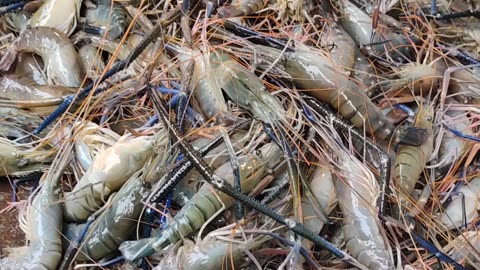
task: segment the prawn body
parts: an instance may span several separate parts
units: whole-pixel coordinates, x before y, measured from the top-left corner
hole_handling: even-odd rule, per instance
[[[266,123],[271,124],[275,124],[279,119],[286,123],[285,115],[285,111],[282,106],[271,94],[267,92],[263,83],[260,79],[233,59],[227,54],[219,52],[221,53],[216,54],[216,58],[212,59],[212,63],[217,63],[218,67],[217,72],[218,80],[222,82],[221,87],[225,92],[236,104],[252,113],[254,115]]]
[[[468,141],[458,136],[447,130],[443,134],[439,150],[439,155],[438,159],[441,164],[440,170],[448,170],[455,161],[460,159],[465,153],[468,149]],[[463,134],[473,136],[473,132],[471,128],[470,120],[467,116],[466,112],[461,110],[451,110],[449,109],[445,112],[444,117],[445,125],[449,128],[462,132]],[[451,101],[450,104],[454,105],[459,103]],[[444,126],[440,128],[445,129]]]
[[[62,97],[75,92],[72,88],[61,86],[50,86],[38,85],[31,81],[23,78],[12,75],[13,76],[4,76],[0,78],[0,97],[13,100],[38,100],[51,98],[56,97]]]
[[[353,257],[357,258],[359,262],[371,269],[393,269],[393,261],[390,256],[389,250],[385,241],[380,223],[374,210],[379,190],[374,176],[353,157],[342,151],[337,151],[338,159],[338,168],[342,174],[339,177],[334,183],[338,196],[338,202],[343,214],[343,230],[347,249],[348,249]]]
[[[46,0],[43,4],[33,15],[29,23],[29,26],[34,27],[45,27],[54,28],[61,32],[67,36],[70,36],[76,28],[80,10],[82,0]]]
[[[49,84],[56,84],[71,87],[79,87],[84,77],[84,72],[76,50],[68,38],[64,34],[57,30],[47,27],[36,27],[27,30],[20,35],[10,46],[0,62],[0,69],[5,71],[8,70],[15,60],[18,52],[29,52],[37,54],[41,56],[44,62],[46,67]]]
[[[101,207],[103,203],[103,199],[109,196],[112,192],[117,190],[136,172],[141,168],[153,152],[153,138],[139,137],[126,141],[118,142],[97,156],[91,166],[79,181],[73,190],[69,194],[65,196],[64,212],[66,220],[78,222],[84,221]]]
[[[216,58],[217,52],[208,52],[210,53],[202,54],[195,58],[194,71],[193,80],[192,78],[191,84],[194,90],[194,95],[202,110],[205,114],[207,118],[217,117],[220,123],[228,114],[228,110],[225,99],[223,96],[221,87],[222,83],[218,77],[218,70],[213,65],[211,61]]]
[[[283,70],[290,75],[292,79],[300,88],[308,90],[316,98],[333,106],[338,112],[355,126],[359,128],[365,128],[367,132],[373,134],[376,138],[385,139],[393,135],[394,127],[393,123],[385,117],[381,111],[360,88],[360,87],[349,78],[348,72],[343,71],[342,68],[333,63],[331,59],[318,53],[303,49],[299,49],[295,52],[286,52],[281,55],[278,51],[260,46],[258,46],[260,51],[273,61],[275,59],[280,58],[279,62]]]
[[[14,176],[24,176],[47,169],[50,166],[46,164],[49,162],[48,156],[48,152],[44,152],[41,150],[37,150],[29,151],[13,143],[6,139],[0,138],[0,176],[5,176],[9,175]]]
[[[110,207],[106,209],[104,213],[91,225],[81,246],[81,250],[76,258],[77,260],[81,261],[89,259],[98,260],[111,253],[117,249],[120,244],[128,239],[132,234],[136,224],[136,220],[140,215],[144,206],[141,202],[142,199],[148,197],[150,190],[140,179],[142,172],[138,170],[118,192],[113,199]]]
[[[87,10],[86,17],[88,25],[99,28],[100,30],[98,34],[102,36],[106,33],[109,38],[114,39],[122,35],[127,25],[127,17],[126,13],[118,4],[114,3],[112,8],[112,0],[99,0],[96,8],[91,10]]]
[[[25,232],[30,244],[24,255],[14,259],[10,258],[0,261],[0,269],[7,270],[29,269],[42,270],[55,270],[62,256],[62,251],[61,230],[63,223],[61,206],[59,202],[61,195],[58,189],[60,186],[60,180],[67,165],[69,160],[68,156],[71,152],[71,147],[66,147],[63,155],[58,155],[56,159],[59,163],[52,167],[48,173],[44,175],[44,182],[39,193],[33,200],[27,209],[26,216]]]
[[[235,17],[252,15],[258,11],[262,10],[265,6],[267,1],[263,0],[233,0],[231,4],[230,5],[219,8],[219,14],[223,17]]]
[[[426,142],[420,146],[416,147],[414,146],[400,145],[395,162],[393,173],[394,185],[398,191],[399,203],[403,208],[411,204],[408,202],[412,200],[409,198],[413,192],[416,183],[433,151],[433,119],[434,113],[433,106],[425,105],[419,108],[414,126],[426,129],[429,135]]]
[[[342,0],[339,5],[343,13],[340,19],[342,25],[359,47],[367,46],[372,48],[373,53],[381,57],[385,57],[386,54],[391,55],[396,61],[399,60],[401,61],[411,56],[413,51],[409,39],[392,31],[388,27],[383,27],[380,31],[376,31],[373,27],[373,19],[366,13],[349,1],[347,0]]]

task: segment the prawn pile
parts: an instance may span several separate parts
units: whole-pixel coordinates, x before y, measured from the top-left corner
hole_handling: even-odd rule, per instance
[[[346,0],[333,1],[253,0],[210,1],[206,0],[0,0],[0,183],[13,195],[8,207],[0,210],[0,215],[18,216],[18,224],[3,224],[0,217],[0,234],[8,235],[5,229],[23,231],[26,241],[15,246],[0,246],[0,270],[144,269],[480,269],[480,5],[478,1]]]

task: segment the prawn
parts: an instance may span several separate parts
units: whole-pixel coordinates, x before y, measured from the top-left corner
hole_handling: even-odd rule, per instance
[[[7,138],[13,140],[26,136],[28,132],[32,130],[32,126],[37,125],[43,121],[39,116],[34,114],[28,113],[20,109],[3,107],[0,110],[0,137]]]
[[[417,127],[426,129],[429,135],[427,141],[419,147],[403,145],[399,147],[394,166],[393,173],[394,186],[397,189],[400,208],[405,208],[411,205],[412,200],[410,196],[412,195],[415,185],[423,170],[433,151],[433,126],[434,112],[433,105],[424,104],[424,105],[420,107],[415,120],[414,126]],[[400,213],[404,213],[402,209]]]
[[[176,47],[168,43],[167,48],[177,53],[180,61],[186,65],[188,65],[190,59],[194,59],[194,65],[192,78],[190,80],[190,88],[193,89],[193,94],[200,107],[200,108],[207,118],[215,118],[217,122],[221,123],[230,118],[226,100],[223,96],[222,89],[222,81],[218,74],[218,68],[210,61],[217,56],[217,52],[211,52],[201,53],[200,50],[194,49],[188,49],[184,47]]]
[[[305,191],[304,195],[302,198],[302,207],[305,218],[304,224],[315,233],[319,234],[326,222],[324,221],[328,221],[328,217],[324,216],[329,214],[338,204],[337,196],[333,181],[333,175],[330,169],[325,166],[320,165],[315,170],[311,180],[308,184],[312,196],[308,196],[309,192]],[[313,247],[313,243],[303,239],[303,244],[307,250],[311,250]],[[317,207],[321,207],[321,209],[317,209]]]
[[[74,143],[75,157],[75,161],[79,166],[83,172],[87,171],[91,166],[95,157],[104,151],[106,147],[111,147],[121,138],[118,134],[109,129],[101,127],[94,123],[89,121],[76,122],[73,126],[74,130],[80,129],[76,135]],[[80,179],[81,177],[76,178]]]
[[[44,27],[53,28],[57,30],[67,36],[70,36],[76,28],[78,19],[80,15],[80,8],[82,0],[73,0],[69,1],[61,0],[46,0],[42,5],[33,15],[30,20],[29,25],[31,27]]]
[[[157,167],[162,167],[165,159],[165,155],[159,154],[153,163],[134,174],[118,192],[113,199],[109,208],[91,225],[81,246],[81,250],[76,259],[80,260],[92,259],[96,260],[101,258],[117,249],[119,245],[130,237],[136,224],[136,220],[140,217],[144,207],[142,203],[142,199],[151,197],[152,191],[155,191],[155,185],[151,189],[148,184],[158,179],[162,169],[158,170]],[[223,148],[220,146],[209,152],[209,155],[217,155]],[[214,169],[223,164],[215,164],[220,160],[226,162],[225,158],[217,158],[216,160],[212,160]],[[199,150],[202,154],[211,149],[210,145],[206,145]],[[178,169],[185,174],[192,169],[192,164],[186,170]],[[161,179],[157,182],[165,184]],[[160,153],[168,153],[165,151]],[[170,175],[166,174],[164,177]]]
[[[140,137],[128,140],[124,137],[114,145],[97,156],[91,166],[79,181],[71,192],[65,195],[64,210],[65,219],[77,222],[84,221],[101,207],[104,198],[109,196],[112,192],[117,190],[135,173],[140,169],[153,153],[155,144],[160,143],[166,143],[164,133],[160,132],[154,137]]]
[[[438,159],[440,164],[435,164],[439,166],[441,172],[449,169],[452,164],[463,156],[467,150],[469,145],[468,141],[446,130],[444,126],[439,127],[439,128],[443,134],[439,143],[439,154]],[[461,132],[467,135],[472,135],[474,134],[471,128],[471,124],[466,112],[461,110],[447,109],[444,114],[442,123],[447,127]],[[452,99],[447,101],[450,105],[454,106],[459,103]]]
[[[256,52],[261,54],[271,61],[279,59],[278,63],[285,72],[289,74],[292,79],[300,88],[308,90],[316,98],[333,106],[344,117],[357,127],[362,128],[376,137],[383,140],[389,138],[394,135],[394,125],[357,85],[349,78],[349,74],[339,69],[335,63],[329,57],[306,48],[299,48],[294,52],[286,52],[282,53],[276,50],[258,45],[255,48]]]
[[[373,28],[375,24],[370,16],[348,0],[339,1],[340,9],[343,13],[340,19],[340,23],[358,45],[358,46],[371,48],[373,54],[384,57],[389,56],[395,60],[402,62],[402,60],[411,58],[413,54],[413,47],[410,42],[410,39],[394,32],[387,27],[382,27],[381,31],[377,31]]]
[[[263,0],[233,0],[230,5],[225,6],[218,8],[218,13],[223,17],[237,17],[248,16],[253,14],[261,10],[265,7],[267,1]]]
[[[19,36],[8,48],[6,53],[0,61],[0,70],[7,71],[15,60],[18,52],[32,52],[41,56],[46,66],[48,79],[49,84],[56,84],[71,87],[79,87],[83,80],[84,74],[79,57],[74,47],[68,38],[62,33],[54,29],[46,27],[37,27],[28,29]]]
[[[443,248],[446,252],[453,260],[458,261],[465,260],[475,268],[478,268],[480,265],[480,255],[478,252],[480,249],[480,232],[476,230],[474,231],[466,231],[461,234],[454,239],[445,246]]]
[[[124,242],[119,248],[123,255],[128,260],[133,261],[142,257],[148,256],[172,243],[176,243],[181,237],[186,236],[199,228],[214,214],[224,205],[225,209],[231,207],[234,202],[233,198],[223,193],[218,193],[218,198],[211,190],[210,184],[204,184],[200,189],[175,217],[173,222],[166,228],[162,232],[158,237]],[[247,192],[253,188],[268,172],[272,168],[281,161],[282,154],[279,148],[273,142],[265,145],[259,150],[258,155],[248,155],[239,157],[242,191]],[[229,161],[216,170],[216,174],[223,177],[229,182],[233,182],[232,168]]]
[[[353,257],[358,259],[359,262],[371,269],[393,269],[393,260],[391,256],[391,251],[386,240],[381,224],[374,210],[379,191],[377,183],[373,174],[358,160],[344,150],[339,148],[333,152],[337,155],[338,160],[334,164],[338,168],[337,179],[333,182],[337,192],[339,206],[343,214],[343,230],[347,249],[349,250]]]
[[[55,86],[55,85],[50,86],[44,85],[38,85],[28,79],[16,76],[17,75],[12,75],[8,76],[4,76],[0,78],[0,97],[5,99],[26,101],[29,100],[36,100],[47,99],[57,97],[62,97],[74,93],[76,89],[59,85]]]
[[[59,202],[61,194],[58,191],[63,172],[69,162],[69,156],[72,151],[72,144],[67,142],[59,152],[56,157],[48,173],[44,174],[44,180],[39,193],[31,202],[27,209],[26,215],[26,234],[30,244],[24,255],[17,254],[18,258],[8,258],[0,261],[0,268],[4,270],[27,269],[50,270],[55,270],[61,258],[62,253],[61,229],[63,224],[62,219],[62,211]]]

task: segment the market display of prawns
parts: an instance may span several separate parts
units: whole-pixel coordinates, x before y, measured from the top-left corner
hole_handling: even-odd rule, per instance
[[[480,5],[478,1],[344,0],[335,1],[251,0],[210,1],[206,0],[72,0],[0,0],[0,215],[0,270],[137,269],[381,269],[480,269]]]

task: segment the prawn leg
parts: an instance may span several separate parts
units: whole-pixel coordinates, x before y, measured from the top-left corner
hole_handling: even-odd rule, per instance
[[[187,95],[183,92],[177,92],[175,96],[176,98],[176,109],[175,107],[176,113],[175,120],[181,132],[183,135],[185,127],[184,114],[187,110],[188,106],[188,99]],[[159,214],[151,208],[148,209],[144,218],[146,222],[143,230],[144,234],[143,237],[149,237],[151,233],[152,229],[152,224]],[[173,193],[171,191],[167,196],[165,203],[165,207],[160,219],[160,227],[164,228],[166,225],[168,210],[171,206],[172,197]],[[158,201],[152,202],[156,209]],[[177,162],[181,162],[182,157],[178,156]],[[174,145],[173,141],[169,144]],[[172,173],[168,176],[172,177]]]
[[[186,141],[182,140],[177,128],[169,122],[167,110],[165,105],[160,97],[155,91],[148,91],[151,95],[156,109],[162,122],[169,130],[173,137],[178,140],[178,144],[181,150],[203,177],[215,188],[241,202],[245,205],[253,208],[263,214],[271,218],[277,222],[285,226],[296,234],[305,238],[326,249],[337,257],[344,260],[349,263],[362,269],[366,268],[358,262],[345,252],[339,249],[331,243],[320,236],[314,233],[304,225],[291,219],[285,218],[249,196],[239,192],[229,183],[220,178],[216,175],[208,164],[200,158]],[[140,254],[129,254],[129,247],[125,245],[122,251],[124,255],[134,255],[130,259],[138,259],[152,254],[153,250],[144,252],[140,251]]]

